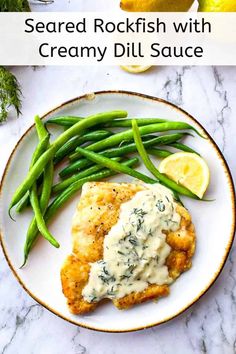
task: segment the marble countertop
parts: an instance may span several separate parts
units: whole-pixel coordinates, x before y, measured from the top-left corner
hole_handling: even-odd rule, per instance
[[[10,270],[0,250],[0,353],[9,354],[62,354],[66,353],[73,354],[95,353],[100,354],[144,354],[173,353],[173,344],[175,354],[209,353],[216,354],[236,354],[236,271],[235,266],[236,250],[234,245],[223,271],[216,282],[203,298],[187,311],[175,319],[161,326],[143,331],[124,334],[112,334],[95,332],[74,326],[55,316],[34,301],[19,285]],[[9,122],[0,126],[0,173],[1,175],[10,153],[19,138],[32,123],[34,114],[41,114],[64,101],[79,95],[97,90],[120,89],[141,92],[166,99],[183,108],[198,119],[215,139],[227,160],[235,179],[236,123],[236,67],[157,67],[144,74],[132,75],[122,71],[119,67],[21,67],[12,69],[21,84],[24,98],[21,117],[16,119],[11,111]]]

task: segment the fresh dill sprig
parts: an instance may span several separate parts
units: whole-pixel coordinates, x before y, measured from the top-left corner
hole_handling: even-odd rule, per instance
[[[0,12],[30,12],[31,10],[28,0],[0,0]],[[35,0],[35,4],[36,3],[50,4],[53,3],[53,0]]]
[[[0,3],[0,12],[27,12],[31,11],[30,8],[29,4],[27,0],[1,0]]]
[[[18,117],[21,112],[21,90],[18,81],[14,75],[5,68],[1,66],[0,67],[0,123],[6,121],[8,114],[9,107],[12,106],[16,111]]]

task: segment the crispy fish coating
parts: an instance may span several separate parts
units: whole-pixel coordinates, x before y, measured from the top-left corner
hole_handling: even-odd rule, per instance
[[[82,314],[94,310],[98,304],[85,301],[82,295],[82,291],[89,279],[90,263],[95,262],[103,258],[103,244],[104,238],[118,219],[120,211],[121,204],[129,200],[139,191],[144,189],[144,186],[135,184],[99,182],[91,182],[85,184],[83,188],[81,197],[73,220],[72,226],[73,254],[67,257],[61,270],[61,279],[63,292],[67,300],[68,306],[71,312],[75,314]],[[187,270],[191,267],[191,260],[195,250],[195,233],[191,218],[186,209],[178,204],[177,211],[181,216],[181,221],[179,230],[172,232],[166,233],[166,241],[171,246],[171,251],[166,261],[170,276],[175,279],[183,272]],[[114,305],[120,309],[126,309],[136,304],[169,295],[169,285],[158,285],[152,284],[142,292],[132,293],[122,298],[113,300]]]

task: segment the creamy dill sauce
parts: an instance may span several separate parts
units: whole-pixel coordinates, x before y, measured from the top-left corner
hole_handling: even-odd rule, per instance
[[[174,231],[178,229],[180,224],[180,216],[176,211],[176,204],[174,201],[173,193],[165,187],[159,184],[145,185],[145,189],[139,192],[129,201],[122,204],[118,221],[111,229],[104,239],[104,259],[97,262],[92,263],[88,283],[83,290],[82,294],[85,300],[89,302],[97,302],[104,298],[111,298],[109,299],[121,298],[133,292],[141,292],[151,284],[155,284],[162,285],[171,283],[173,279],[169,276],[167,267],[165,264],[166,259],[170,252],[170,247],[166,242],[166,235],[161,231]]]

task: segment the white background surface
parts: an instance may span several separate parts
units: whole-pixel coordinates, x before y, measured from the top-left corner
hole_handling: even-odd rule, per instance
[[[174,320],[162,326],[144,331],[127,334],[110,334],[94,332],[74,326],[61,320],[38,305],[24,292],[11,273],[2,254],[0,273],[0,350],[6,354],[25,353],[47,354],[82,353],[110,354],[131,353],[139,354],[147,353],[173,353],[173,344],[177,354],[193,353],[232,354],[236,352],[235,341],[236,312],[235,299],[236,294],[235,249],[231,253],[223,272],[211,290],[192,308]],[[41,114],[64,101],[84,93],[107,89],[120,89],[138,91],[167,99],[185,109],[199,120],[214,137],[229,163],[235,178],[236,124],[235,120],[236,104],[236,68],[184,67],[154,68],[147,73],[135,76],[121,71],[119,67],[106,67],[98,69],[94,67],[81,68],[77,67],[46,67],[36,68],[26,67],[13,70],[21,83],[24,97],[21,118],[15,119],[13,112],[9,121],[0,127],[1,156],[0,163],[0,171],[2,172],[9,155],[17,140],[32,123],[35,113]],[[222,204],[222,216],[225,210]]]

